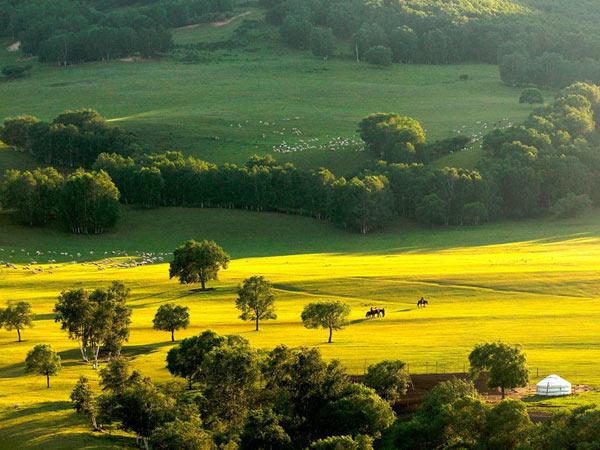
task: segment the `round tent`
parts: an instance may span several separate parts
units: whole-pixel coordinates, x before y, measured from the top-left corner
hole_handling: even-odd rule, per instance
[[[537,384],[537,395],[544,396],[557,396],[570,395],[572,391],[572,387],[571,383],[565,380],[559,376],[554,374],[545,378],[538,383]]]

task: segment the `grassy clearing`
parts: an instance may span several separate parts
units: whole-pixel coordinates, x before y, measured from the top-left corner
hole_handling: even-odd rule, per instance
[[[18,344],[13,332],[0,331],[0,440],[20,449],[25,438],[29,448],[103,448],[119,444],[124,437],[95,438],[65,404],[77,377],[83,372],[95,380],[98,375],[78,361],[78,348],[53,322],[51,311],[58,292],[69,287],[106,285],[113,279],[124,280],[132,289],[133,320],[131,338],[125,349],[134,366],[160,382],[171,378],[164,367],[165,354],[171,346],[168,333],[151,330],[151,319],[159,305],[168,301],[190,306],[193,326],[175,335],[178,340],[210,327],[221,333],[240,333],[258,347],[269,348],[281,343],[293,346],[318,346],[327,358],[340,358],[351,373],[361,373],[368,364],[386,358],[401,358],[409,363],[411,372],[435,371],[462,371],[468,353],[475,343],[496,340],[523,344],[531,367],[542,376],[556,372],[575,383],[600,386],[600,377],[593,362],[600,358],[598,342],[600,246],[599,212],[584,219],[554,223],[539,221],[500,224],[479,228],[424,230],[411,229],[364,237],[345,234],[310,219],[232,211],[172,209],[149,212],[129,211],[123,226],[130,234],[82,238],[63,235],[47,236],[39,230],[15,230],[5,223],[0,223],[2,246],[32,251],[44,242],[100,251],[118,243],[147,251],[169,250],[184,237],[217,239],[236,257],[210,293],[199,293],[168,279],[168,266],[163,264],[126,269],[111,268],[109,263],[103,271],[92,263],[61,263],[34,276],[29,270],[0,268],[0,299],[29,300],[38,316],[33,329],[24,331],[25,342]],[[259,333],[253,332],[252,324],[240,322],[234,304],[236,284],[252,274],[264,274],[276,284],[279,320],[265,323]],[[342,299],[352,306],[352,325],[334,335],[334,344],[326,345],[326,331],[304,330],[298,317],[304,305],[317,299]],[[61,352],[65,368],[47,391],[42,377],[23,374],[23,360],[28,349],[38,342],[47,342]],[[570,406],[599,399],[598,393],[590,393],[549,403],[555,406]],[[365,321],[364,313],[371,305],[386,307],[386,319]],[[414,303],[422,294],[430,300],[430,308],[417,310]]]

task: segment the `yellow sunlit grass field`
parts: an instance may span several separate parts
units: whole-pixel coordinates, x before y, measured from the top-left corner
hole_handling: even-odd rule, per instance
[[[555,224],[544,221],[495,225],[475,229],[453,230],[407,230],[404,234],[372,235],[363,241],[351,234],[347,250],[299,253],[282,224],[277,240],[289,240],[288,244],[272,242],[270,256],[240,256],[233,247],[234,260],[209,292],[201,292],[168,279],[168,263],[123,269],[105,261],[101,270],[92,262],[42,264],[43,272],[35,274],[21,266],[0,268],[0,300],[29,300],[37,316],[34,328],[23,331],[24,343],[16,343],[16,334],[0,330],[0,442],[35,448],[104,448],[121,444],[129,437],[92,434],[84,420],[74,414],[67,399],[80,373],[97,380],[97,373],[79,361],[79,349],[55,323],[52,311],[57,296],[63,288],[107,286],[112,280],[123,280],[131,289],[132,324],[131,336],[123,351],[143,373],[161,383],[172,378],[165,368],[165,354],[172,346],[169,333],[152,330],[152,319],[158,306],[169,301],[190,306],[192,327],[175,334],[178,340],[209,328],[223,334],[240,334],[260,348],[271,348],[279,344],[319,347],[326,358],[340,358],[350,373],[362,373],[367,365],[383,359],[405,359],[413,373],[439,371],[463,371],[469,351],[478,342],[497,340],[524,345],[533,378],[556,372],[574,382],[600,387],[600,376],[597,363],[600,358],[600,239],[596,233],[597,213],[576,223]],[[260,332],[253,332],[253,324],[240,321],[234,304],[237,284],[252,274],[266,275],[276,286],[278,320],[263,323]],[[326,344],[327,331],[304,329],[299,316],[305,304],[321,299],[341,299],[352,306],[351,324],[345,329],[334,333],[334,344]],[[63,371],[51,380],[52,387],[46,390],[44,377],[24,374],[23,362],[28,349],[40,342],[51,344],[62,355]],[[320,235],[325,249],[334,245],[327,236],[340,232],[297,217],[298,228],[292,229],[301,242],[311,242]],[[269,224],[290,219],[277,216],[235,212],[243,236],[245,225],[265,230],[264,236],[257,231],[254,238],[269,240]],[[207,223],[202,217],[227,217],[228,212],[212,211],[173,210],[172,218],[196,213],[194,223]],[[367,320],[363,317],[370,306],[386,307],[386,318]],[[192,238],[214,237],[217,229],[207,225]],[[428,308],[416,309],[416,302],[422,295],[431,302]],[[578,400],[593,401],[597,394],[588,393]],[[173,238],[165,224],[161,232]],[[98,242],[89,240],[86,249]],[[11,245],[6,234],[3,243]],[[365,251],[371,245],[376,251]],[[439,245],[446,237],[447,245]]]
[[[593,233],[573,234],[560,238],[544,238],[542,222],[538,238],[498,244],[493,243],[429,248],[426,241],[418,250],[397,250],[354,253],[348,252],[296,254],[235,259],[209,292],[202,293],[169,279],[167,263],[126,269],[104,264],[104,271],[92,263],[58,263],[36,275],[20,266],[0,268],[0,300],[29,300],[37,315],[34,328],[23,331],[24,343],[16,343],[16,333],[0,332],[0,440],[2,448],[12,442],[34,448],[103,448],[123,442],[124,436],[92,435],[83,419],[75,416],[67,399],[80,373],[97,381],[97,375],[89,366],[80,362],[78,348],[53,320],[52,308],[60,291],[65,288],[106,286],[113,280],[123,280],[132,290],[131,306],[133,310],[131,336],[123,352],[132,359],[132,365],[160,383],[172,379],[165,367],[165,354],[172,345],[169,333],[152,330],[152,318],[159,305],[168,301],[190,306],[192,327],[175,334],[178,340],[209,328],[223,334],[241,334],[258,347],[271,348],[279,344],[319,347],[326,358],[340,358],[350,373],[362,373],[366,366],[381,359],[405,359],[413,373],[432,371],[463,371],[469,350],[478,342],[497,340],[523,344],[534,376],[558,373],[575,383],[600,386],[600,373],[596,367],[600,356],[600,238]],[[240,321],[234,305],[236,287],[244,278],[254,274],[266,275],[276,286],[278,320],[263,323],[260,332],[253,332],[253,324]],[[327,331],[304,329],[299,316],[305,304],[318,299],[341,299],[352,306],[351,323],[345,330],[334,333],[334,344],[326,344]],[[23,374],[23,361],[28,350],[39,342],[49,343],[62,355],[63,369],[46,390],[44,377]],[[363,317],[370,306],[386,307],[386,318],[367,320]],[[415,303],[422,295],[430,301],[429,308],[417,309]],[[596,221],[596,213],[580,225],[583,229]],[[517,230],[518,225],[508,224],[504,231]],[[594,399],[596,394],[591,392],[586,399]]]

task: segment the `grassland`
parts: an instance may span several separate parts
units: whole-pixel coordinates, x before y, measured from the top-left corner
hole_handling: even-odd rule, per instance
[[[178,149],[215,163],[244,162],[251,154],[272,152],[273,147],[285,142],[294,147],[310,148],[306,151],[274,155],[279,159],[307,167],[327,166],[339,174],[348,173],[363,165],[368,155],[351,151],[332,151],[315,148],[333,138],[355,136],[358,121],[367,114],[378,111],[393,111],[413,116],[423,122],[431,140],[454,135],[459,131],[468,134],[480,134],[500,120],[521,121],[532,109],[518,103],[519,90],[501,84],[496,66],[481,65],[445,66],[396,65],[383,69],[342,59],[325,62],[301,52],[287,52],[273,45],[254,52],[221,51],[208,63],[184,64],[171,57],[156,60],[84,64],[64,69],[34,63],[33,75],[27,79],[0,84],[0,118],[28,113],[47,120],[66,109],[90,107],[137,134],[148,150]],[[256,18],[259,12],[250,9],[250,14],[221,27],[205,24],[175,31],[176,42],[186,44],[226,39],[243,20]],[[15,61],[20,55],[1,50],[0,65]],[[0,169],[11,166],[10,161],[0,154]],[[469,74],[469,81],[459,81],[460,74]]]
[[[160,382],[171,378],[164,367],[164,357],[171,345],[168,334],[152,330],[151,321],[156,308],[164,302],[176,302],[191,307],[192,327],[177,334],[178,340],[210,327],[221,333],[239,333],[261,348],[270,348],[282,342],[293,347],[305,345],[319,347],[327,358],[340,358],[351,373],[361,373],[368,364],[386,358],[401,358],[409,363],[411,372],[463,370],[468,352],[476,342],[496,340],[523,344],[534,376],[557,372],[574,382],[600,387],[600,379],[594,363],[600,356],[598,341],[600,270],[600,212],[579,220],[558,222],[536,221],[497,224],[479,228],[425,230],[407,227],[365,237],[345,234],[311,219],[233,211],[172,209],[148,212],[128,211],[121,230],[113,236],[79,238],[65,235],[48,236],[41,230],[17,230],[5,221],[0,222],[0,247],[33,253],[54,242],[58,251],[68,248],[82,253],[81,259],[99,259],[102,251],[118,250],[160,252],[166,251],[186,237],[218,239],[235,258],[212,292],[198,293],[169,279],[166,263],[123,269],[104,261],[104,270],[89,262],[41,265],[44,271],[37,274],[20,268],[0,268],[0,299],[29,300],[37,315],[34,328],[24,331],[25,342],[17,344],[14,333],[0,331],[0,442],[27,448],[103,448],[121,443],[124,436],[93,438],[82,421],[69,410],[68,395],[80,373],[97,380],[97,374],[78,361],[77,347],[54,323],[51,312],[57,295],[63,288],[103,286],[115,279],[125,281],[132,289],[133,319],[131,337],[124,351],[134,366]],[[234,306],[235,290],[239,281],[252,274],[264,274],[276,284],[279,320],[265,323],[259,333],[253,332],[251,324],[240,322]],[[316,299],[342,299],[352,306],[351,326],[334,334],[334,344],[326,344],[326,332],[303,329],[298,315],[305,304]],[[41,377],[23,374],[23,362],[26,351],[39,342],[48,342],[61,353],[65,367],[47,391]],[[362,316],[371,305],[385,307],[388,313],[385,319],[367,321]],[[596,393],[588,393],[556,404],[589,402],[600,399]],[[416,309],[415,302],[422,294],[432,302],[428,309]],[[22,254],[14,260],[29,258]]]

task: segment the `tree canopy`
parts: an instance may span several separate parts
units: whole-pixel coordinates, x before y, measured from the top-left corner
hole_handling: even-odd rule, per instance
[[[47,344],[38,344],[29,351],[25,360],[25,371],[29,373],[34,373],[46,376],[47,388],[50,388],[50,376],[57,376],[61,369],[61,357]]]
[[[170,278],[177,277],[181,284],[201,283],[202,290],[206,290],[206,283],[211,280],[217,280],[218,272],[222,269],[227,269],[230,258],[228,254],[215,242],[205,240],[199,243],[193,240],[189,240],[175,249],[174,254],[174,258],[170,265],[170,269],[169,274]]]
[[[275,296],[273,292],[271,283],[262,276],[252,276],[244,281],[238,289],[238,297],[236,301],[236,306],[241,312],[240,319],[247,320],[255,322],[255,330],[259,332],[259,321],[277,319],[274,306]]]
[[[23,301],[15,303],[9,302],[5,308],[0,308],[0,328],[4,327],[8,331],[17,330],[18,342],[22,342],[21,335],[21,331],[26,327],[33,327],[33,322],[34,314],[31,309],[31,305],[26,302]]]
[[[328,344],[332,342],[333,330],[339,330],[343,328],[347,325],[347,318],[350,313],[350,306],[340,301],[333,301],[329,302],[323,302],[311,303],[306,306],[301,314],[301,318],[306,328],[324,328],[329,330]]]

